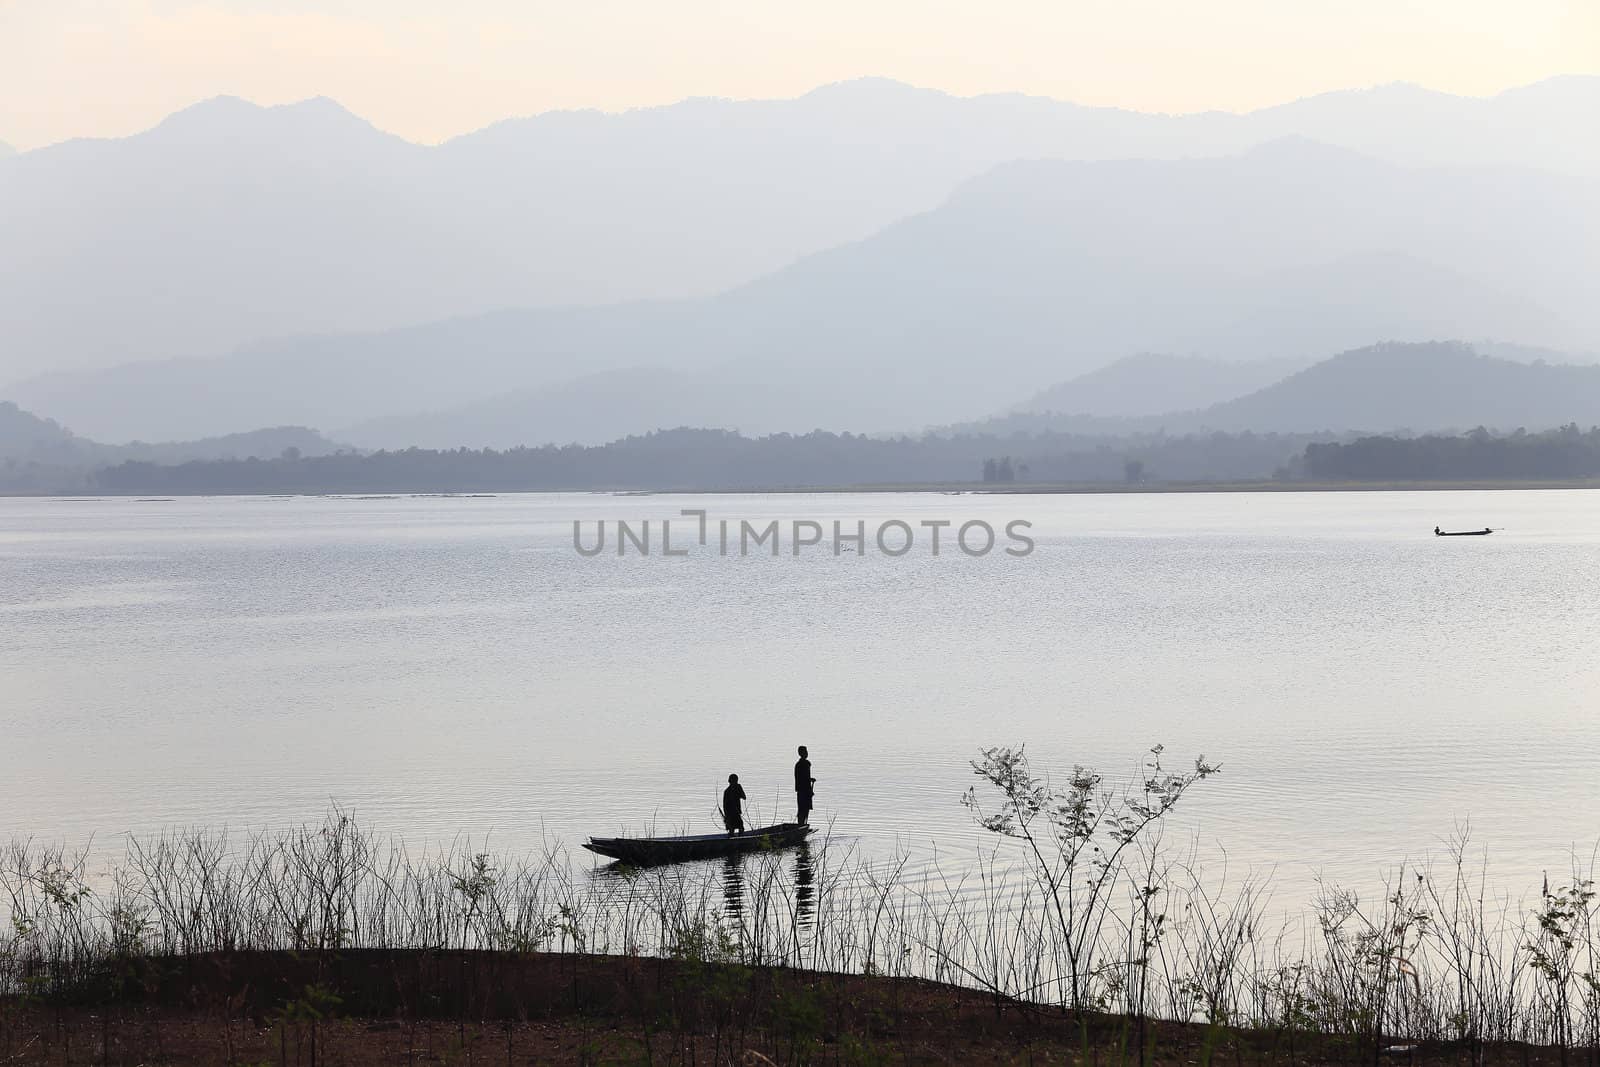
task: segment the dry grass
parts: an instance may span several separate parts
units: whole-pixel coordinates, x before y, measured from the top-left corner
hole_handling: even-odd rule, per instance
[[[129,842],[125,856],[103,873],[88,871],[88,854],[17,841],[0,853],[0,980],[9,1042],[22,1033],[16,1020],[145,998],[164,961],[244,958],[243,953],[276,953],[334,968],[375,953],[395,968],[385,981],[398,989],[417,960],[453,959],[571,961],[575,975],[597,957],[660,962],[703,980],[702,1004],[733,976],[785,971],[881,981],[923,980],[964,989],[996,1011],[1065,1010],[1071,1019],[1114,1016],[1136,1036],[1162,1020],[1212,1034],[1246,1029],[1255,1048],[1360,1048],[1369,1060],[1398,1040],[1458,1051],[1475,1063],[1513,1041],[1587,1053],[1600,1049],[1600,1002],[1592,889],[1585,878],[1543,887],[1530,911],[1493,897],[1463,838],[1440,869],[1402,870],[1376,900],[1329,886],[1297,925],[1266,923],[1264,886],[1211,877],[1163,848],[1160,828],[1183,793],[1206,777],[1146,768],[1121,792],[1079,768],[1059,794],[1016,761],[987,775],[982,760],[974,810],[988,827],[1026,843],[1014,868],[989,857],[959,879],[907,876],[904,862],[868,862],[826,837],[804,850],[748,856],[738,864],[593,871],[574,865],[559,848],[534,856],[489,855],[465,846],[417,855],[335,809],[322,825],[244,837],[194,831]],[[538,997],[496,1006],[444,977],[393,1010],[419,1021],[456,996],[447,1013],[464,1024],[487,1018],[528,1020]],[[300,1024],[356,1012],[347,976],[276,986],[265,1010]],[[709,1031],[697,1024],[678,1035],[700,1041]],[[625,1017],[660,1024],[649,1008]],[[219,979],[223,1003],[240,992]]]

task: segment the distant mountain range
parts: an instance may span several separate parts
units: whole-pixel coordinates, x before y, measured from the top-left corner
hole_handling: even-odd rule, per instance
[[[308,456],[331,454],[343,448],[315,431],[304,427],[279,427],[230,434],[196,441],[110,445],[79,437],[55,421],[22,410],[13,403],[0,401],[0,462],[12,466],[31,463],[55,467],[92,468],[134,459],[159,463],[178,463],[194,460],[277,458],[287,450]]]
[[[961,184],[1013,159],[1174,159],[1234,153],[1289,133],[1404,164],[1472,168],[1516,165],[1593,178],[1600,173],[1600,142],[1591,132],[1600,107],[1600,77],[1567,77],[1476,100],[1400,85],[1329,94],[1247,114],[1149,115],[1008,94],[961,98],[873,78],[826,87],[790,101],[699,100],[624,113],[564,112],[510,120],[432,148],[384,134],[325,98],[271,109],[224,97],[201,103],[132,138],[65,142],[0,159],[0,381],[137,360],[218,355],[268,337],[383,330],[504,308],[706,297],[780,270],[798,258],[864,239],[903,218],[938,207]],[[1443,267],[1472,275],[1475,259],[1517,255],[1516,245],[1489,245]],[[1226,240],[1210,249],[1223,273],[1238,269]],[[1502,175],[1486,179],[1502,192],[1539,194]],[[568,378],[609,368],[573,363]],[[1447,202],[1436,226],[1458,224]],[[623,363],[651,362],[640,346]],[[1387,251],[1427,253],[1398,242]]]
[[[1590,285],[1600,273],[1600,181],[1500,167],[1409,168],[1293,138],[1217,160],[1010,163],[968,183],[940,207],[712,298],[499,312],[374,333],[299,338],[253,344],[225,358],[148,363],[24,382],[0,394],[103,439],[210,436],[241,425],[310,424],[338,433],[389,416],[427,411],[430,439],[479,444],[485,403],[502,426],[521,423],[527,444],[565,438],[567,424],[633,410],[670,425],[691,420],[756,433],[812,430],[911,431],[1009,407],[1016,397],[1091,370],[1118,350],[1195,353],[1234,359],[1307,359],[1384,340],[1493,336],[1557,348],[1600,348],[1600,309]],[[637,366],[696,378],[663,394],[639,376],[617,373]]]
[[[0,401],[0,459],[15,459],[39,453],[79,440],[53,420],[42,418],[21,410],[13,403]]]
[[[1192,358],[1147,355],[1129,358],[1040,394],[1044,401],[1064,397],[1075,406],[1101,396],[1103,412],[1140,404],[1115,386],[1169,378],[1151,393],[1168,396],[1185,381],[1204,391],[1231,374],[1237,381],[1283,374],[1273,383],[1224,402],[1156,415],[1022,412],[929,433],[917,464],[893,468],[899,478],[952,478],[975,456],[1027,455],[1036,475],[1047,480],[1113,479],[1123,459],[1159,455],[1164,478],[1256,477],[1289,461],[1308,441],[1347,438],[1357,433],[1427,433],[1475,429],[1545,431],[1574,422],[1583,428],[1600,424],[1600,364],[1511,360],[1485,355],[1460,342],[1384,344],[1348,351],[1298,370],[1281,360],[1218,368]],[[375,420],[364,432],[389,444],[454,449],[464,419],[474,419],[477,435],[500,449],[525,443],[519,430],[529,412],[541,413],[542,424],[576,440],[635,421],[660,424],[666,431],[639,436],[618,434],[615,455],[635,457],[619,468],[600,464],[622,486],[649,469],[651,486],[679,484],[679,461],[708,459],[694,442],[724,442],[735,438],[692,411],[716,398],[715,381],[702,375],[630,369],[427,417]],[[187,443],[110,446],[79,438],[58,424],[0,402],[0,489],[46,491],[101,486],[99,471],[134,458],[160,464],[224,458],[325,455],[341,449],[316,432],[292,426]],[[885,449],[867,448],[868,437],[802,436],[806,484],[851,484],[865,475],[854,464],[864,456],[891,457],[907,452],[884,439]],[[743,451],[735,484],[791,484],[798,474],[786,467],[763,468],[760,455],[786,456],[785,434]],[[362,472],[380,469],[402,480],[440,473],[399,457],[374,467],[354,462],[325,468],[342,488],[360,487]],[[565,419],[564,409],[631,396],[636,406],[610,409],[618,421],[611,428]],[[210,492],[204,471],[193,484],[185,474],[128,475],[125,483]],[[212,471],[235,489],[281,484],[273,478],[296,477],[287,467],[258,484],[251,473]],[[542,469],[561,486],[566,452],[545,451]],[[294,487],[328,488],[314,479]]]
[[[1016,412],[1076,414],[1110,417],[1157,415],[1205,406],[1240,397],[1282,379],[1310,364],[1310,359],[1278,359],[1235,361],[1153,353],[1143,353],[1123,358],[1045,390],[1015,406]]]
[[[745,424],[739,415],[761,409],[762,391],[715,374],[631,368],[600,373],[555,385],[511,392],[485,401],[415,415],[378,418],[342,429],[339,436],[367,448],[507,447],[548,442],[596,445],[645,431],[682,427],[739,429]],[[1242,396],[1287,376],[1311,362],[1285,359],[1238,362],[1151,354],[1127,357],[1040,393],[1015,408],[1018,412],[1085,413],[1097,426],[1114,417],[1160,414]]]
[[[1524,363],[1544,362],[1562,364],[1600,364],[1600,350],[1584,351],[1523,344],[1506,341],[1478,339],[1468,343],[1479,354]]]
[[[512,391],[487,400],[436,411],[378,418],[341,429],[341,436],[364,448],[505,448],[542,443],[598,445],[650,430],[680,428],[739,429],[738,411],[749,410],[760,401],[759,391],[744,392],[723,384],[715,376],[645,367],[601,372],[558,384]]]
[[[1506,359],[1484,354],[1459,341],[1410,344],[1389,343],[1348,351],[1287,374],[1265,386],[1226,401],[1148,415],[1114,415],[1086,409],[1056,413],[1028,402],[1008,415],[946,428],[943,433],[1025,434],[1040,433],[1127,434],[1225,432],[1285,433],[1414,432],[1466,431],[1481,426],[1497,431],[1548,430],[1573,422],[1584,428],[1600,424],[1600,364]],[[1135,373],[1133,367],[1166,365],[1180,375],[1206,374],[1186,361],[1147,357],[1115,363],[1097,377],[1114,382]],[[1071,395],[1072,381],[1040,396]],[[1268,367],[1259,364],[1251,369],[1264,375]]]
[[[1278,431],[1357,430],[1373,432],[1467,430],[1480,426],[1503,431],[1548,429],[1574,422],[1586,429],[1600,424],[1600,366],[1515,362],[1476,353],[1468,346],[1456,344],[1386,344],[1344,353],[1319,363],[1249,395],[1212,406],[1173,426],[1233,431]]]

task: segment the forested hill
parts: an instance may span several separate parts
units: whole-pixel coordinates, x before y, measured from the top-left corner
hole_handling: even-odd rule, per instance
[[[1521,427],[1543,431],[1577,420],[1584,426],[1600,420],[1600,366],[1511,361],[1484,355],[1459,342],[1376,345],[1339,354],[1251,394],[1166,423],[1187,428],[1199,425],[1229,431],[1244,429],[1306,431],[1321,428],[1375,432],[1468,430],[1481,425],[1509,432]]]
[[[102,466],[126,460],[143,460],[168,464],[196,460],[277,456],[290,449],[293,454],[325,454],[341,447],[310,428],[295,426],[271,427],[196,440],[149,443],[107,444],[78,436],[54,420],[37,416],[8,401],[0,401],[0,460],[28,461],[61,465]]]
[[[1537,433],[1574,422],[1586,426],[1600,422],[1600,365],[1569,353],[1511,345],[1483,345],[1518,358],[1484,354],[1477,345],[1454,341],[1384,343],[1346,351],[1299,369],[1287,360],[1232,365],[1170,357],[1132,357],[1049,391],[1004,416],[952,426],[952,432],[1001,434],[1019,432],[1071,432],[1085,434],[1240,432],[1458,433],[1480,426],[1508,433],[1520,428]],[[1254,375],[1264,380],[1280,369],[1279,379],[1225,401],[1152,415],[1135,415],[1140,378],[1159,381],[1151,396],[1188,395],[1197,399],[1231,381],[1237,382]],[[1091,396],[1104,378],[1117,384],[1123,395],[1096,408],[1072,400]]]
[[[73,434],[53,420],[42,418],[19,408],[16,404],[0,400],[0,459],[31,454],[40,450],[55,448],[76,440]]]
[[[335,451],[341,447],[310,428],[290,426],[267,428],[192,441],[149,443],[107,444],[78,436],[52,419],[41,418],[7,401],[0,401],[0,491],[27,491],[78,490],[92,487],[97,470],[126,461],[172,464],[193,460],[222,460],[269,456],[321,455]]]

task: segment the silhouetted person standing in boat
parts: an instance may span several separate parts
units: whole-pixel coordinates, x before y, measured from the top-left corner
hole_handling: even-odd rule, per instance
[[[729,784],[723,792],[722,813],[729,836],[744,832],[742,812],[742,804],[746,797],[745,791],[739,783],[737,774],[730,774],[728,780]]]
[[[797,795],[797,824],[806,825],[813,805],[814,779],[811,775],[811,767],[806,746],[798,746],[799,757],[794,768],[795,787]]]

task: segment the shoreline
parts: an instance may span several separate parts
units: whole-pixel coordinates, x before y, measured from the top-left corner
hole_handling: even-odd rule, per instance
[[[166,492],[155,498],[146,492],[60,491],[0,491],[0,499],[114,499],[144,502],[170,502],[181,499],[228,498],[337,498],[355,496],[386,498],[489,499],[501,496],[532,495],[674,496],[923,494],[1020,496],[1035,495],[1120,495],[1238,493],[1301,493],[1600,490],[1600,479],[1536,480],[1488,479],[1463,481],[1296,482],[1271,480],[1222,482],[1179,482],[1132,485],[1117,483],[1037,483],[1001,485],[977,482],[895,483],[876,484],[734,487],[479,489],[397,488],[345,489],[316,492],[283,491],[223,492]]]
[[[963,1063],[1143,1064],[1160,1067],[1212,1062],[1299,1065],[1382,1061],[1542,1065],[1564,1062],[1575,1049],[1518,1042],[1401,1039],[1392,1035],[1314,1033],[1287,1019],[1282,1025],[1248,1027],[1203,1020],[1180,1022],[1093,1010],[1071,1011],[939,981],[720,961],[700,951],[666,957],[506,950],[405,950],[324,948],[307,951],[239,951],[127,958],[66,998],[0,997],[0,1054],[9,1063],[99,1063],[151,1057],[164,1064],[331,1062],[353,1065],[423,1062],[590,1064],[628,1062],[782,1064]]]

